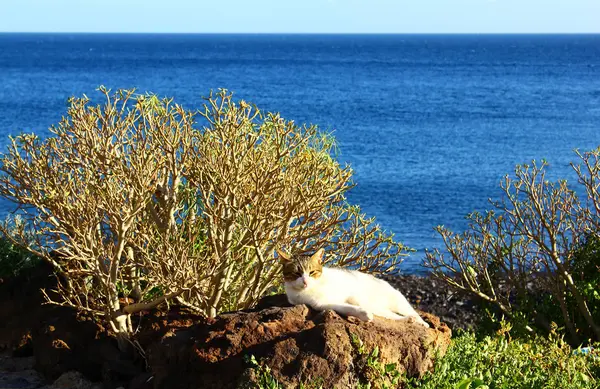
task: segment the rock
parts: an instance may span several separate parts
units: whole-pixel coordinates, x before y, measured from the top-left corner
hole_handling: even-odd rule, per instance
[[[43,384],[43,380],[39,373],[33,370],[33,358],[15,358],[7,353],[0,355],[0,389],[31,389],[38,388]]]
[[[62,314],[47,318],[33,334],[32,341],[36,363],[34,367],[49,379],[55,379],[72,370],[80,372],[88,379],[94,382],[103,382],[105,388],[114,388],[126,384],[133,378],[143,372],[144,368],[139,360],[135,363],[131,356],[118,350],[117,341],[95,322],[78,317],[75,311],[67,308]]]
[[[35,368],[49,380],[61,379],[66,372],[77,371],[81,373],[89,380],[93,382],[103,382],[105,388],[114,388],[127,383],[134,377],[143,372],[144,368],[141,361],[134,362],[131,356],[121,352],[118,348],[116,339],[110,336],[104,328],[90,319],[80,317],[74,309],[58,307],[42,318],[37,328],[32,331],[32,346],[35,359]]]
[[[437,349],[443,354],[450,340],[451,330],[434,316],[421,314],[433,327],[428,329],[414,323],[377,319],[371,324],[343,318],[332,312],[315,312],[304,306],[291,307],[284,295],[270,296],[260,301],[254,310],[224,314],[214,319],[203,319],[179,307],[137,315],[133,319],[135,328],[141,329],[135,338],[146,352],[146,361],[120,352],[114,339],[105,328],[77,314],[73,309],[44,305],[39,288],[50,290],[55,279],[47,267],[42,266],[31,274],[7,280],[0,285],[0,321],[4,326],[0,336],[0,349],[13,349],[12,355],[31,358],[13,358],[0,367],[0,388],[40,388],[44,383],[42,377],[32,370],[32,363],[49,381],[62,380],[64,374],[76,370],[83,374],[79,384],[87,388],[90,382],[102,381],[105,388],[124,387],[130,389],[173,388],[233,388],[240,384],[256,388],[257,370],[247,359],[250,355],[271,369],[274,376],[286,387],[293,386],[299,382],[320,379],[322,387],[351,387],[368,376],[364,367],[365,357],[358,352],[355,338],[364,343],[364,350],[370,351],[378,346],[383,363],[395,363],[410,376],[419,376],[432,367],[432,350]],[[463,314],[473,307],[468,301],[461,307],[456,301],[466,301],[463,297],[451,293],[442,283],[432,284],[430,277],[402,276],[388,280],[404,293],[412,303],[419,302],[418,308],[433,312],[458,326],[469,318]],[[46,389],[55,389],[53,384]]]
[[[32,355],[31,340],[31,331],[38,326],[41,318],[54,308],[43,304],[45,301],[43,296],[40,292],[41,287],[48,290],[55,288],[56,281],[50,266],[43,263],[33,268],[25,270],[16,277],[6,279],[0,286],[0,323],[2,323],[2,331],[0,331],[0,350],[15,350],[16,355],[24,357]]]
[[[28,370],[32,370],[34,366],[35,361],[33,357],[26,357],[18,358],[12,357],[7,354],[0,358],[0,371],[16,372],[21,371]]]
[[[61,375],[48,389],[102,389],[102,384],[94,384],[88,380],[80,373],[76,371],[71,371]]]
[[[252,355],[261,363],[269,367],[274,377],[286,387],[297,387],[300,382],[310,382],[316,380],[325,388],[353,388],[361,381],[365,381],[364,370],[365,355],[359,354],[357,341],[362,342],[364,350],[370,352],[377,346],[382,363],[396,363],[399,370],[411,377],[420,377],[433,367],[434,349],[442,356],[450,342],[451,330],[433,315],[423,314],[423,318],[431,324],[430,330],[412,321],[394,321],[377,318],[371,324],[341,317],[332,311],[316,312],[303,305],[291,307],[270,307],[262,300],[255,310],[230,313],[173,332],[148,347],[147,357],[149,366],[154,375],[153,388],[231,388],[256,385],[257,377],[248,360]],[[269,297],[274,301],[281,301],[282,297]]]
[[[128,388],[131,389],[152,389],[153,387],[153,377],[152,373],[148,372],[147,373],[143,373],[133,378],[130,382]]]
[[[0,372],[0,389],[32,389],[39,388],[44,383],[40,376],[36,371],[32,370],[24,370],[26,371],[14,372]]]
[[[32,332],[32,341],[35,360],[35,368],[50,380],[56,380],[64,373],[74,370],[81,372],[94,381],[102,381],[102,367],[105,361],[112,358],[118,358],[119,352],[115,340],[107,336],[102,327],[92,321],[80,318],[74,310],[69,308],[57,307],[52,314],[45,317],[39,322],[39,327]]]

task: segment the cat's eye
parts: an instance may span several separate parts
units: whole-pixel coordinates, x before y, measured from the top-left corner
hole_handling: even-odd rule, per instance
[[[311,271],[309,275],[314,277],[314,276],[318,275],[319,272],[315,270]]]

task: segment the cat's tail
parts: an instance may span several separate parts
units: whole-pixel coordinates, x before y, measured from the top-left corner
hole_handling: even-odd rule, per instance
[[[429,324],[425,322],[411,305],[408,301],[403,294],[397,291],[397,300],[395,306],[392,310],[396,313],[407,318],[411,318],[417,322],[417,323],[421,324],[427,328],[430,328]]]

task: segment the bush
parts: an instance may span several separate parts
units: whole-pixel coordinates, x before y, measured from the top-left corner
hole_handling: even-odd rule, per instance
[[[597,265],[584,258],[587,245],[594,245],[599,234],[600,197],[597,190],[600,150],[579,154],[583,163],[573,166],[587,196],[587,202],[582,203],[574,190],[568,187],[566,181],[551,182],[545,179],[547,163],[517,166],[514,178],[506,177],[502,184],[504,200],[493,203],[495,210],[483,214],[475,213],[468,215],[470,229],[459,235],[442,226],[435,228],[444,240],[445,252],[436,249],[427,253],[424,265],[432,270],[433,274],[453,287],[471,294],[494,307],[514,324],[522,323],[524,328],[530,332],[541,330],[548,333],[553,322],[564,325],[573,345],[590,338],[600,341],[600,328],[598,324],[598,313],[591,310],[596,307],[598,270]],[[578,281],[577,277],[583,274],[586,281]]]
[[[434,372],[427,375],[421,380],[411,382],[408,388],[433,389],[479,389],[509,388],[513,389],[572,388],[597,388],[600,383],[600,360],[598,355],[581,355],[574,353],[572,348],[561,339],[555,336],[549,338],[537,337],[528,342],[512,339],[504,333],[478,340],[474,333],[464,333],[454,339],[445,356],[437,361]]]
[[[578,288],[588,303],[594,319],[596,322],[600,322],[600,238],[591,235],[581,248],[575,251],[572,264],[574,281]],[[577,322],[581,322],[582,319],[580,318]],[[570,303],[573,307],[574,302]]]
[[[175,300],[210,317],[221,311],[250,307],[260,296],[280,282],[279,265],[274,259],[275,247],[286,246],[290,252],[309,252],[325,246],[331,253],[330,262],[374,272],[394,271],[405,254],[405,248],[345,201],[345,192],[352,187],[350,167],[340,165],[332,156],[334,145],[331,137],[320,134],[314,126],[299,126],[274,114],[264,115],[242,100],[237,105],[225,90],[209,97],[202,111],[190,112],[169,100],[127,91],[111,92],[101,87],[105,104],[93,106],[88,98],[71,98],[67,115],[51,132],[51,136],[43,140],[32,134],[18,135],[0,161],[0,195],[18,204],[24,221],[12,236],[13,241],[52,264],[59,277],[58,292],[62,300],[50,302],[76,307],[106,321],[123,340],[132,334],[131,314]],[[4,231],[14,227],[5,224]]]
[[[14,277],[27,270],[39,264],[40,259],[22,247],[16,244],[8,237],[2,234],[0,237],[0,278]],[[7,219],[8,224],[12,220],[14,224],[18,225],[21,223],[20,218],[12,219]]]

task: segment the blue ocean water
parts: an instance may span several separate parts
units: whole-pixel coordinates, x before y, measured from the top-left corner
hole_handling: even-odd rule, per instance
[[[425,249],[442,245],[432,228],[439,224],[458,230],[466,228],[465,215],[472,211],[489,209],[488,198],[499,198],[498,181],[519,163],[546,158],[551,164],[551,176],[574,179],[568,163],[576,158],[572,150],[598,148],[600,124],[600,35],[220,35],[0,34],[0,148],[4,149],[8,135],[28,130],[43,134],[66,113],[66,99],[72,95],[92,94],[101,83],[111,88],[132,88],[172,97],[189,108],[197,108],[210,89],[227,88],[266,111],[278,111],[286,118],[316,124],[337,136],[341,160],[353,165],[357,185],[348,197],[408,246],[418,250],[405,263],[406,271],[416,271]],[[8,211],[5,202],[0,213]]]

